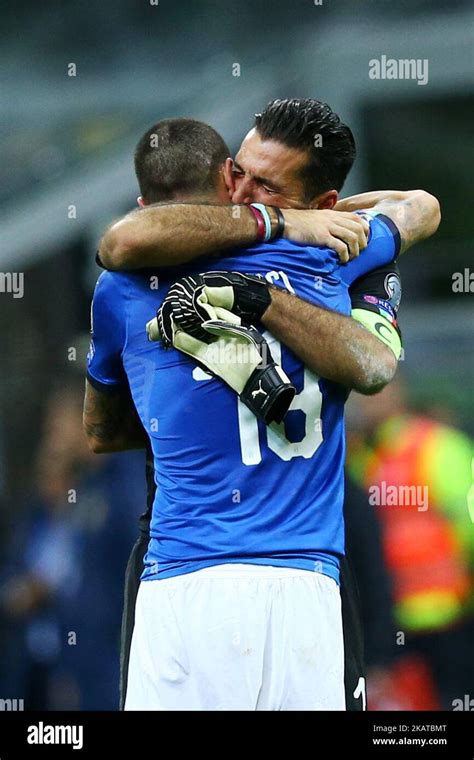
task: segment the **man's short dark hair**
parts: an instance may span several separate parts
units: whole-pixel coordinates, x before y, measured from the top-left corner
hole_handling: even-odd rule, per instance
[[[208,194],[216,188],[219,168],[230,154],[228,147],[219,134],[210,126],[202,122],[190,119],[181,118],[163,120],[155,124],[141,138],[135,150],[135,169],[142,196],[149,202],[165,201],[188,195]]]
[[[354,163],[356,152],[355,143],[351,130],[327,104],[313,99],[287,99],[271,101],[262,113],[255,116],[255,126],[260,137],[277,141],[287,146],[307,152],[309,160],[301,172],[300,177],[304,185],[305,198],[308,202],[321,193],[332,189],[341,190],[347,175]]]

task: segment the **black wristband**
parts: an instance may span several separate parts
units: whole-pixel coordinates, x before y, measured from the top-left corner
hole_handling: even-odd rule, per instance
[[[275,213],[277,217],[277,228],[274,235],[273,234],[271,240],[279,238],[283,235],[285,227],[285,221],[284,216],[280,208],[275,206],[271,206]]]

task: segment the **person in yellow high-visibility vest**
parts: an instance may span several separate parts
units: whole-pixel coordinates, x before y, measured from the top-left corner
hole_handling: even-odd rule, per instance
[[[441,678],[440,688],[445,703],[451,693],[450,703],[456,696],[456,671],[461,681],[472,666],[472,657],[463,657],[464,647],[469,645],[467,630],[472,627],[473,595],[472,572],[474,553],[474,526],[468,505],[468,495],[472,486],[472,443],[467,435],[446,423],[408,410],[401,381],[394,381],[383,393],[368,400],[357,397],[357,432],[351,434],[348,460],[350,475],[366,489],[381,523],[385,558],[393,583],[395,621],[400,631],[405,633],[409,643],[428,654],[435,672]],[[442,653],[441,643],[454,638],[458,642]],[[440,657],[436,655],[439,641]],[[459,669],[455,662],[459,655]]]

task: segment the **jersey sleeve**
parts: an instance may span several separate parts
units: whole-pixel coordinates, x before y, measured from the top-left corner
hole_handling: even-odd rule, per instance
[[[358,321],[392,350],[398,360],[402,351],[402,338],[397,319],[402,292],[400,273],[397,264],[393,262],[377,269],[365,275],[354,282],[349,290],[351,301],[351,316]]]
[[[391,263],[395,261],[400,251],[401,240],[399,231],[391,219],[383,214],[373,214],[365,212],[357,212],[369,222],[370,229],[368,245],[357,258],[340,267],[340,277],[346,284],[351,285],[356,279],[377,268]]]
[[[87,379],[98,390],[104,392],[116,390],[128,384],[122,361],[122,352],[125,344],[126,334],[126,320],[124,299],[112,273],[105,272],[98,279],[94,293],[91,310],[91,339],[89,351],[87,358]]]

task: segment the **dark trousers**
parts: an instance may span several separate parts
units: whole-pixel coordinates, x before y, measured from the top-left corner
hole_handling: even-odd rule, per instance
[[[340,591],[341,595],[345,666],[344,679],[346,706],[347,711],[362,711],[366,701],[364,643],[359,592],[352,564],[347,554],[342,558],[340,568]],[[363,691],[365,696],[362,700],[362,695],[355,697],[354,692],[360,691],[359,680],[364,677]]]

